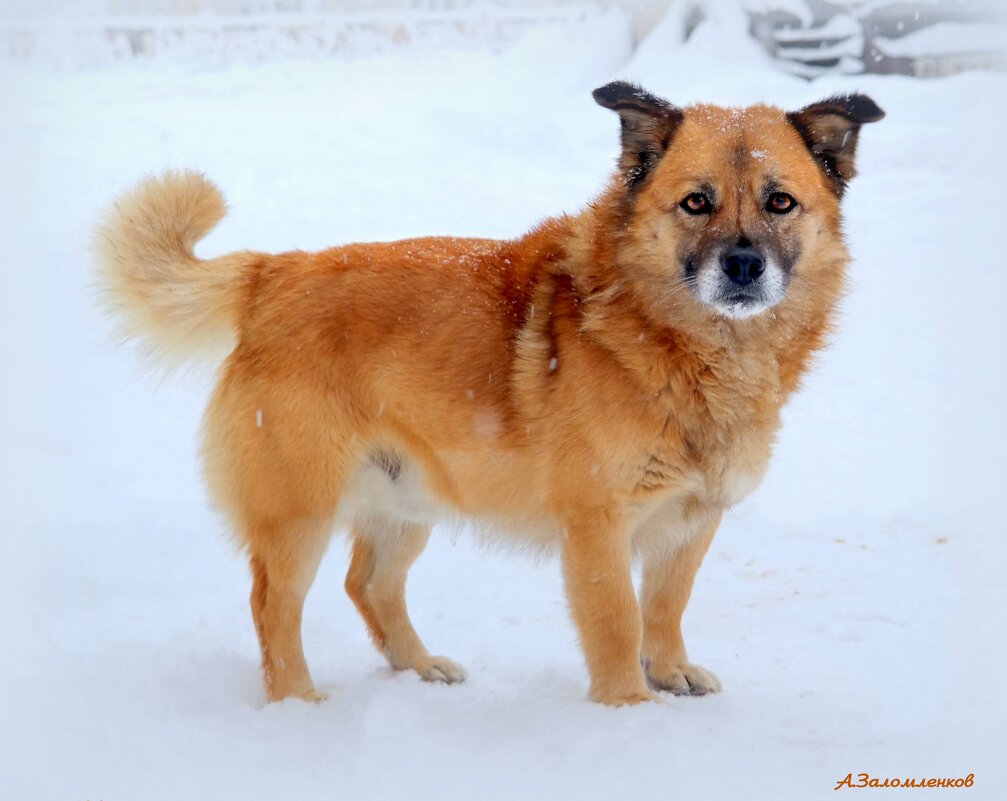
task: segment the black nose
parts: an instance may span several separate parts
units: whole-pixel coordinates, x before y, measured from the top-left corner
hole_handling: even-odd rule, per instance
[[[723,270],[734,283],[742,286],[750,284],[757,280],[765,270],[765,264],[761,255],[754,249],[750,247],[736,247],[728,252],[724,257],[722,262]]]

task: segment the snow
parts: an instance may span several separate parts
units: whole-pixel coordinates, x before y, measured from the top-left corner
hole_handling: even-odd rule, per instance
[[[0,794],[9,799],[376,799],[645,798],[826,799],[843,777],[976,777],[968,799],[1001,798],[1007,774],[1003,761],[1004,567],[1004,325],[1000,236],[1004,75],[977,73],[930,81],[862,76],[804,82],[778,72],[727,11],[700,27],[685,48],[669,23],[632,53],[625,21],[587,21],[577,35],[538,33],[506,52],[389,53],[375,58],[205,70],[160,66],[57,73],[9,68],[0,77],[0,232],[6,288],[0,292],[3,456],[0,700]],[[144,372],[131,348],[114,348],[111,324],[95,311],[87,249],[91,228],[111,197],[146,172],[181,166],[201,168],[224,188],[232,211],[200,248],[207,256],[245,247],[273,251],[426,234],[516,236],[546,215],[578,209],[603,185],[616,157],[617,120],[591,101],[590,89],[619,76],[679,103],[769,101],[793,108],[838,92],[866,90],[889,114],[862,132],[858,175],[845,199],[846,227],[855,263],[834,341],[787,409],[774,460],[761,489],[728,515],[700,573],[685,624],[691,657],[723,679],[723,694],[622,710],[586,703],[587,678],[563,601],[558,564],[481,546],[440,529],[410,578],[413,619],[429,647],[466,665],[469,681],[451,688],[392,673],[371,646],[342,586],[347,550],[337,537],[307,603],[305,647],[325,704],[263,704],[246,566],[203,498],[195,437],[212,370],[161,380]]]

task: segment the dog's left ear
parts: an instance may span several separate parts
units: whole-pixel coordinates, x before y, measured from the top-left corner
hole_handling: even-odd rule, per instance
[[[859,131],[862,124],[881,120],[886,114],[871,98],[865,95],[856,94],[833,97],[787,114],[788,121],[796,128],[832,183],[837,194],[841,197],[848,181],[856,174],[854,161]]]
[[[593,97],[599,105],[616,111],[620,116],[622,153],[618,162],[628,189],[633,190],[643,183],[666,152],[675,130],[683,118],[683,112],[675,106],[635,85],[619,80],[594,90]]]

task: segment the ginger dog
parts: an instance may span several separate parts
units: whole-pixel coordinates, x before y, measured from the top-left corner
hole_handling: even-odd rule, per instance
[[[616,82],[594,91],[596,102],[620,115],[622,148],[616,176],[598,199],[577,215],[552,218],[514,241],[436,238],[337,247],[314,254],[241,252],[202,260],[192,248],[225,214],[220,192],[198,173],[182,172],[146,180],[119,200],[98,233],[101,284],[127,332],[165,355],[187,355],[212,340],[232,344],[204,419],[203,457],[210,494],[229,517],[252,565],[251,603],[268,699],[319,699],[303,655],[300,629],[303,603],[335,526],[348,526],[353,543],[346,589],[391,667],[449,683],[465,678],[459,665],[428,652],[409,621],[404,594],[407,573],[439,519],[458,516],[501,535],[559,545],[569,604],[590,673],[590,699],[615,706],[655,699],[654,690],[699,695],[721,689],[716,676],[688,659],[679,625],[698,569],[724,510],[754,490],[765,471],[782,408],[829,330],[848,258],[840,232],[840,199],[851,176],[860,126],[884,116],[873,100],[861,95],[835,97],[789,114],[766,105],[734,110],[702,105],[681,109],[630,84]],[[634,555],[643,560],[642,594],[637,599],[630,575]]]

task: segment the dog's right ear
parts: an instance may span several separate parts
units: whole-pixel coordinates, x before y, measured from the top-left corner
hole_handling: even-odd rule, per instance
[[[676,129],[683,119],[683,112],[663,99],[651,94],[640,87],[623,81],[616,81],[594,90],[593,97],[599,105],[616,111],[620,116],[622,152],[618,163],[627,187],[632,190],[641,185],[656,166],[667,150]]]

